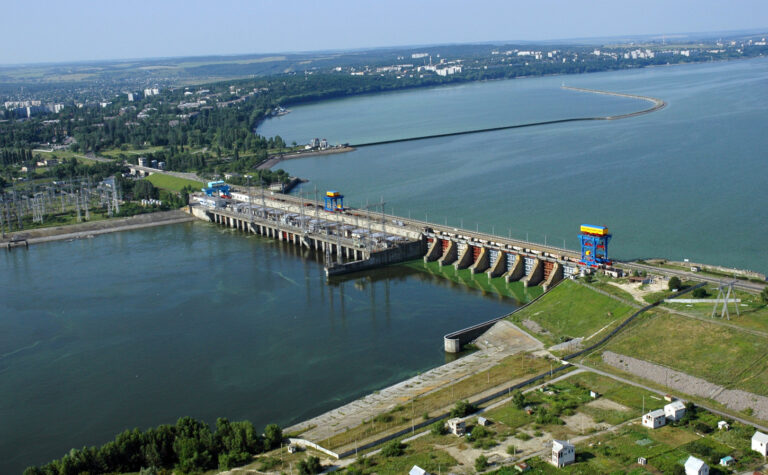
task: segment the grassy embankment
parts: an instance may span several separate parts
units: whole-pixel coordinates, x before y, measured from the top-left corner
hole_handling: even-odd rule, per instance
[[[608,343],[604,349],[669,367],[726,387],[768,396],[768,371],[766,338],[708,322],[662,312],[650,312]],[[592,356],[590,363],[603,366],[598,358]]]
[[[434,387],[423,388],[425,394],[412,399],[403,400],[400,405],[387,412],[377,415],[358,426],[319,442],[322,446],[333,450],[353,444],[357,440],[359,445],[364,440],[398,431],[405,428],[411,427],[412,423],[421,423],[424,414],[434,416],[451,408],[456,401],[468,399],[486,390],[500,386],[512,384],[518,380],[522,380],[550,369],[550,360],[534,357],[528,354],[523,354],[508,356],[497,365],[485,371],[479,372],[458,382],[429,393]]]
[[[149,181],[156,187],[162,189],[175,192],[179,192],[186,186],[191,186],[196,192],[206,185],[201,182],[173,176],[155,173],[146,178]]]
[[[530,329],[533,325],[525,323],[530,320],[541,327],[541,332],[534,332],[538,338],[547,343],[552,344],[560,343],[576,337],[584,337],[586,345],[593,341],[627,317],[634,311],[633,307],[601,294],[570,280],[562,282],[533,305],[511,315],[508,319]]]
[[[472,274],[469,269],[457,270],[451,265],[442,267],[436,262],[423,263],[425,262],[418,260],[409,262],[402,265],[412,268],[426,271],[432,274],[449,280],[456,283],[480,290],[485,293],[498,295],[514,299],[522,303],[528,302],[541,295],[544,292],[540,286],[525,288],[521,282],[514,282],[507,284],[504,279],[500,277],[490,279],[486,273]]]

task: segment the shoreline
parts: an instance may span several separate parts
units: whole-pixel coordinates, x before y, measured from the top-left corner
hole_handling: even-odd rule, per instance
[[[14,239],[19,240],[13,242],[25,242],[30,245],[65,240],[89,238],[98,235],[117,232],[195,221],[197,219],[181,210],[172,210],[145,214],[122,218],[118,218],[45,228],[39,228],[27,231],[17,231],[0,239],[0,247],[4,247],[9,250],[13,247],[11,243]]]
[[[298,152],[277,156],[270,157],[264,162],[256,167],[257,170],[265,170],[270,169],[282,161],[321,155],[325,155],[350,152],[356,150],[353,146],[343,146],[341,147],[335,147],[324,150],[311,151],[307,152]]]

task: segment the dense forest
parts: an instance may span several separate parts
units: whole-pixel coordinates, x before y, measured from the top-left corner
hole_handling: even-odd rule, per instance
[[[118,435],[115,440],[98,447],[87,447],[72,450],[62,458],[39,467],[29,467],[24,471],[24,475],[76,475],[86,473],[123,473],[138,472],[144,469],[172,469],[180,473],[194,473],[218,468],[224,470],[247,463],[255,455],[279,447],[283,439],[282,430],[275,424],[266,425],[263,435],[258,433],[252,423],[247,421],[233,422],[223,418],[218,418],[214,432],[207,424],[185,416],[174,425],[161,425],[143,432],[138,429],[128,430]]]

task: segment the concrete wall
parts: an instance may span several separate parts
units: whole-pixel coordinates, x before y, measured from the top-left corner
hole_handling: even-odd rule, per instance
[[[333,264],[325,269],[327,277],[362,271],[391,264],[403,262],[421,257],[425,251],[425,241],[417,241],[399,245],[398,247],[384,250],[372,253],[368,259],[340,264]]]
[[[523,283],[525,287],[535,286],[543,280],[544,274],[544,267],[543,263],[540,259],[536,259],[534,265],[531,269],[530,273],[523,279]],[[521,258],[520,261],[524,261]]]
[[[449,243],[448,247],[442,257],[438,261],[439,265],[442,266],[449,265],[455,261],[457,256],[457,243],[452,240]]]
[[[431,262],[437,260],[440,256],[442,252],[442,243],[440,239],[435,239],[429,246],[427,253],[424,257],[424,262]]]
[[[523,256],[517,255],[515,262],[513,266],[504,276],[506,283],[519,280],[524,277],[525,269],[525,262]]]
[[[459,257],[457,261],[454,265],[455,269],[459,270],[464,269],[468,267],[472,264],[473,258],[473,246],[467,246]]]

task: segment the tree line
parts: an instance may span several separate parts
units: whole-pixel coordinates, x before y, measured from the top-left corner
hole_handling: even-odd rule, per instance
[[[84,473],[117,473],[138,472],[144,469],[168,469],[183,473],[191,473],[215,469],[227,469],[247,463],[254,455],[279,447],[283,439],[282,429],[274,424],[267,425],[263,434],[259,434],[250,421],[230,421],[224,418],[217,419],[214,432],[207,424],[189,417],[178,419],[175,425],[162,425],[142,432],[138,429],[128,430],[120,434],[113,440],[99,447],[84,447],[80,449],[73,449],[63,457],[41,466],[27,468],[23,475],[76,475]]]

